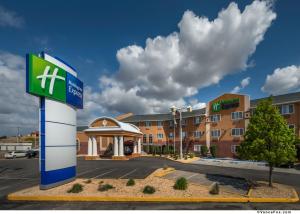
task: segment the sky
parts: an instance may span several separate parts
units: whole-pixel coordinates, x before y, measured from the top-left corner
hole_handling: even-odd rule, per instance
[[[15,135],[19,126],[21,134],[38,129],[38,98],[25,94],[25,53],[38,53],[42,51],[62,59],[76,68],[79,77],[84,83],[84,109],[77,112],[78,125],[86,125],[94,118],[105,115],[112,116],[128,112],[137,114],[158,113],[166,113],[172,105],[180,106],[191,105],[196,109],[204,107],[207,102],[224,93],[239,93],[249,95],[252,99],[298,91],[300,87],[300,15],[299,11],[300,2],[295,0],[252,1],[194,0],[154,0],[148,1],[132,0],[116,1],[76,0],[70,1],[0,0],[0,135]]]

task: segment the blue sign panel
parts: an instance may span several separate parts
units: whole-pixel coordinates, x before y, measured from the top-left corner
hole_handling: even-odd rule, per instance
[[[67,104],[71,105],[77,108],[82,109],[83,107],[83,83],[77,78],[76,77],[69,73],[67,73],[66,78],[66,100]]]

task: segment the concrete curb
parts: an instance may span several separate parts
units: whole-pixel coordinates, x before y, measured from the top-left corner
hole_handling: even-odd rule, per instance
[[[159,197],[113,197],[91,196],[64,196],[60,195],[50,196],[24,196],[9,194],[7,198],[11,201],[99,201],[122,202],[219,202],[242,203],[253,202],[258,203],[262,202],[275,203],[289,203],[298,202],[300,198],[242,198],[218,198],[214,197],[192,198],[171,198],[163,197],[165,198]]]

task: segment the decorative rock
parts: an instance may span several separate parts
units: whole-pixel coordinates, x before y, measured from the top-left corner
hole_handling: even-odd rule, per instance
[[[209,191],[209,193],[212,194],[219,194],[219,184],[216,182],[215,182],[210,186]]]

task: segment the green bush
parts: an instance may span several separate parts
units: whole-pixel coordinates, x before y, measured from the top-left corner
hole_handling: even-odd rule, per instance
[[[155,188],[152,186],[147,185],[147,186],[144,187],[143,192],[145,194],[151,194],[155,193]]]
[[[189,158],[194,158],[195,156],[195,154],[193,153],[189,153]]]
[[[203,156],[207,156],[208,150],[207,146],[203,145],[205,146],[201,146],[201,155]]]
[[[168,165],[165,164],[163,167],[164,170],[168,169]]]
[[[134,186],[135,184],[135,183],[134,179],[129,179],[127,182],[126,186]]]
[[[83,185],[82,185],[78,183],[77,183],[73,185],[72,188],[67,191],[69,193],[78,193],[82,191],[83,191]]]
[[[107,191],[110,189],[111,189],[115,188],[113,186],[109,184],[105,184],[105,185],[100,184],[98,188],[98,191],[102,192]]]
[[[217,147],[216,145],[212,145],[210,148],[210,152],[213,158],[214,157],[215,158],[216,157]]]
[[[188,158],[188,156],[186,155],[184,155],[184,159],[187,160]]]
[[[178,178],[175,183],[173,187],[175,188],[173,189],[180,190],[186,190],[187,188],[188,183],[187,182],[186,178],[182,177],[180,178]]]

